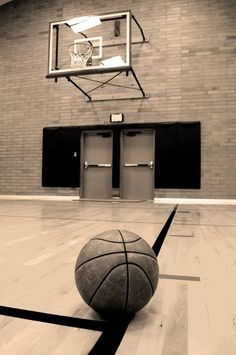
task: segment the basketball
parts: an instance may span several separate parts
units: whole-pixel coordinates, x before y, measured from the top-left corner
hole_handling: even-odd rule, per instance
[[[139,236],[129,231],[123,230],[109,230],[97,235],[88,241],[82,249],[77,259],[75,267],[75,282],[79,292],[84,301],[93,309],[102,315],[127,314],[133,314],[142,309],[151,299],[157,287],[159,270],[157,260],[155,254],[149,244]]]

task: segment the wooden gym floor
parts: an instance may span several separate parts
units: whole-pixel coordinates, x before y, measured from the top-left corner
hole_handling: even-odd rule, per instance
[[[82,301],[74,283],[74,266],[78,253],[87,240],[100,232],[110,229],[126,229],[141,235],[152,247],[175,205],[160,205],[149,202],[132,203],[75,201],[71,202],[31,201],[20,201],[0,200],[0,244],[0,355],[83,355],[91,353],[102,332],[89,329],[82,329],[75,326],[76,318],[100,320],[99,316]],[[116,353],[120,355],[188,355],[236,355],[236,206],[208,205],[179,205],[158,256],[160,275],[157,291],[150,303],[131,320]],[[104,348],[103,354],[109,354],[109,340]],[[66,326],[63,322],[68,320],[71,324]],[[65,316],[58,318],[52,315]]]

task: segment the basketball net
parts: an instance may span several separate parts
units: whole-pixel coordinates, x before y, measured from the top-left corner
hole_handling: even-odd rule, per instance
[[[85,68],[89,59],[92,56],[93,48],[92,44],[89,42],[77,42],[79,43],[74,43],[68,46],[68,50],[71,58],[71,66],[77,66],[75,67]]]

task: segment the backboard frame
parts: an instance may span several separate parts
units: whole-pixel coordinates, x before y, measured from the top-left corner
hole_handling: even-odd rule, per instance
[[[101,22],[106,21],[113,21],[123,19],[125,18],[127,22],[126,31],[126,57],[123,65],[115,66],[107,66],[107,67],[99,65],[99,66],[87,67],[82,69],[73,67],[71,68],[62,69],[58,67],[58,55],[59,47],[58,49],[59,33],[59,26],[63,25],[68,26],[67,24],[68,20],[63,20],[54,22],[50,22],[49,27],[49,35],[48,72],[46,78],[50,79],[51,78],[68,77],[72,76],[93,74],[102,73],[122,72],[131,70],[131,25],[132,15],[131,10],[126,10],[128,11],[124,11],[100,15],[99,16]]]

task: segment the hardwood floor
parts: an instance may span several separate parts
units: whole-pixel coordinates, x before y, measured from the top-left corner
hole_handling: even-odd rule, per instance
[[[157,291],[149,304],[132,319],[117,351],[118,355],[178,355],[232,355],[236,353],[236,206],[198,205],[180,205],[158,256],[160,275]],[[69,202],[0,200],[0,244],[0,305],[8,307],[72,317],[94,320],[102,319],[84,303],[77,290],[74,281],[74,268],[77,256],[83,245],[93,236],[108,229],[128,229],[141,236],[152,246],[174,207],[173,205],[160,205],[150,202],[130,203],[77,201]],[[100,336],[101,332],[58,325],[0,315],[0,355],[61,355],[88,354]]]

